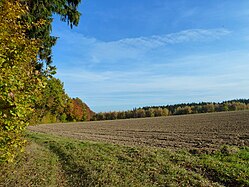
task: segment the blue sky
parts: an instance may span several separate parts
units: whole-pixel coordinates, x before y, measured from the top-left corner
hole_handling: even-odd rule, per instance
[[[133,107],[174,104],[185,102],[218,101],[240,98],[249,98],[249,0],[231,0],[124,0],[84,0],[79,8],[82,15],[79,26],[71,29],[56,16],[53,25],[53,35],[59,37],[57,44],[53,49],[53,57],[54,63],[57,67],[57,77],[63,81],[67,93],[72,97],[79,97],[91,107],[95,112],[132,109]]]

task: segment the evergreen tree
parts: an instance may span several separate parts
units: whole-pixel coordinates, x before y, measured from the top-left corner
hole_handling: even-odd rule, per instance
[[[43,73],[44,75],[49,76],[55,73],[55,68],[52,64],[52,48],[56,43],[57,37],[51,35],[52,28],[53,14],[57,14],[57,15],[61,16],[61,20],[68,23],[71,28],[78,25],[80,17],[80,14],[77,9],[79,4],[80,4],[81,0],[21,0],[22,3],[28,6],[29,13],[24,17],[24,21],[29,21],[29,23],[33,23],[39,20],[43,20],[45,24],[39,26],[32,24],[32,26],[28,29],[26,33],[29,38],[33,38],[41,40],[39,47],[38,58],[39,56],[39,61],[36,61],[35,65],[36,69]]]

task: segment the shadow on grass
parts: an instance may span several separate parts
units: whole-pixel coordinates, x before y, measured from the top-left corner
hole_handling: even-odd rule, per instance
[[[91,186],[95,186],[93,181],[85,168],[78,165],[75,161],[75,160],[71,154],[71,153],[73,153],[68,150],[75,149],[76,149],[73,144],[62,141],[57,141],[57,139],[54,139],[42,134],[38,135],[34,133],[30,133],[29,132],[28,137],[33,140],[37,143],[48,148],[50,151],[58,156],[61,167],[69,185],[70,186],[77,186],[82,187]]]
[[[64,174],[65,174],[70,185],[71,186],[76,186],[83,187],[90,186],[94,186],[94,182],[91,178],[87,171],[84,167],[82,167],[76,163],[74,158],[72,157],[70,153],[67,153],[66,147],[54,141],[50,141],[48,147],[49,149],[59,157],[59,161],[61,164],[63,171],[64,169]]]
[[[172,152],[162,149],[158,150],[150,149],[146,151],[142,149],[126,148],[122,149],[117,147],[109,146],[100,144],[84,143],[77,141],[39,134],[30,134],[30,138],[39,144],[46,147],[59,158],[60,164],[70,186],[77,186],[81,187],[90,186],[115,186],[125,181],[125,186],[129,186],[133,182],[134,186],[170,186],[166,184],[193,186],[218,186],[222,185],[229,186],[249,186],[248,173],[249,149],[224,150],[211,154],[191,154],[185,151],[181,152]],[[165,168],[170,168],[165,172]]]
[[[239,186],[249,186],[249,147],[241,147],[239,148],[234,146],[230,146],[224,145],[221,149],[211,154],[199,154],[195,155],[196,157],[196,162],[191,163],[191,169],[195,172],[200,174],[206,178],[210,180],[218,183],[222,185],[230,187]]]

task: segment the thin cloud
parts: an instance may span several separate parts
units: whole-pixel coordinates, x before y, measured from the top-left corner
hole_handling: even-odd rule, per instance
[[[217,40],[231,33],[228,29],[218,28],[216,29],[192,29],[164,35],[156,35],[148,37],[127,38],[115,41],[109,41],[107,42],[99,40],[95,38],[90,38],[78,33],[73,32],[59,33],[57,34],[61,36],[61,41],[63,40],[65,42],[64,46],[67,45],[71,47],[62,49],[61,51],[66,53],[67,51],[77,53],[78,61],[87,62],[93,66],[94,64],[105,63],[116,63],[120,61],[125,59],[130,60],[140,60],[144,58],[148,52],[151,52],[151,50],[159,48],[164,48],[170,45],[191,42],[206,42],[210,41]]]
[[[246,97],[245,94],[249,92],[249,79],[247,71],[249,67],[248,61],[249,57],[246,51],[233,51],[235,52],[219,53],[199,54],[176,58],[173,61],[170,66],[154,63],[148,67],[141,64],[140,68],[136,69],[132,69],[126,68],[121,71],[110,70],[100,71],[95,69],[89,70],[82,70],[85,68],[71,69],[59,69],[58,75],[65,83],[65,87],[72,97],[82,97],[95,110],[99,111],[98,106],[103,104],[103,111],[106,104],[106,110],[110,104],[119,103],[120,106],[126,104],[131,106],[133,102],[139,104],[138,98],[144,98],[141,102],[145,105],[166,104],[170,102],[176,103],[180,102],[201,101],[207,100],[212,101],[221,98],[220,100]],[[171,100],[177,96],[178,100]]]
[[[208,99],[214,101],[220,98],[222,100],[246,97],[245,93],[249,93],[249,79],[247,71],[249,67],[248,61],[249,56],[246,50],[231,51],[223,50],[214,51],[198,50],[199,44],[194,46],[197,51],[193,52],[181,53],[176,46],[180,44],[187,47],[195,43],[201,43],[205,42],[205,46],[212,47],[216,41],[230,36],[231,31],[224,29],[192,29],[170,34],[147,37],[130,38],[114,41],[105,42],[92,38],[88,38],[80,34],[71,37],[70,34],[62,35],[63,42],[67,45],[67,40],[70,40],[70,49],[66,48],[60,55],[62,62],[69,67],[58,67],[58,72],[57,76],[65,83],[65,88],[71,97],[79,97],[83,99],[96,111],[107,110],[111,106],[127,106],[152,105],[185,102],[200,101],[204,101]],[[169,53],[164,53],[169,49]],[[70,55],[70,59],[65,57]],[[174,56],[170,57],[171,52]]]
[[[157,35],[149,37],[129,38],[113,42],[108,42],[111,44],[117,44],[122,46],[129,47],[142,48],[140,47],[148,48],[150,49],[159,47],[170,44],[174,44],[187,42],[194,41],[207,41],[215,39],[218,39],[223,36],[231,33],[231,31],[224,29],[211,29],[207,30],[201,29],[193,29],[189,30],[185,30],[180,32],[164,35]]]
[[[231,31],[224,29],[211,29],[207,30],[201,29],[194,29],[190,30],[185,30],[180,32],[164,35],[157,35],[148,37],[128,38],[120,40],[108,42],[98,41],[96,42],[91,51],[92,54],[95,54],[95,61],[97,58],[99,63],[101,60],[105,60],[114,61],[121,59],[140,59],[148,52],[153,49],[165,47],[168,45],[190,42],[205,42],[219,39],[220,38],[231,33]]]

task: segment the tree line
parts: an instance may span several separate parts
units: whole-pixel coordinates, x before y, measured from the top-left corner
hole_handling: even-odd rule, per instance
[[[132,110],[122,111],[100,112],[93,115],[91,119],[92,121],[101,120],[107,120],[124,119],[135,118],[156,117],[163,116],[180,115],[191,114],[204,113],[219,112],[226,111],[249,110],[249,99],[239,99],[235,100],[226,101],[219,103],[212,102],[190,103],[185,103],[172,105],[158,106],[150,106],[139,108],[135,108]]]
[[[12,162],[15,158],[17,154],[22,151],[27,141],[23,138],[25,128],[31,124],[60,122],[94,120],[105,120],[148,117],[195,113],[248,109],[248,100],[241,100],[222,103],[190,104],[173,105],[157,107],[146,107],[120,112],[94,113],[80,98],[70,98],[66,93],[60,80],[53,77],[56,72],[56,67],[52,65],[52,48],[56,43],[57,37],[51,35],[51,31],[53,18],[53,14],[59,15],[62,21],[67,22],[70,27],[77,26],[79,22],[80,14],[77,9],[81,0],[41,0],[37,1],[31,0],[1,0],[0,3],[0,107],[0,162]]]
[[[53,14],[59,15],[62,21],[67,22],[70,27],[77,26],[79,22],[80,14],[77,9],[81,0],[41,0],[37,1],[31,0],[1,0],[0,3],[0,101],[0,163],[5,162],[12,162],[15,158],[17,154],[23,151],[26,141],[23,137],[24,133],[25,127],[32,123],[66,121],[78,121],[89,119],[87,111],[90,113],[89,108],[78,98],[72,98],[68,97],[63,88],[63,84],[58,79],[52,78],[56,72],[56,68],[52,64],[52,48],[56,43],[57,37],[51,35]]]
[[[36,101],[33,106],[33,111],[32,115],[28,116],[28,120],[30,124],[55,123],[58,122],[68,122],[85,121],[89,121],[94,112],[79,98],[70,98],[66,93],[63,87],[63,83],[58,79],[53,77],[46,80],[46,87],[42,91],[40,97]]]

